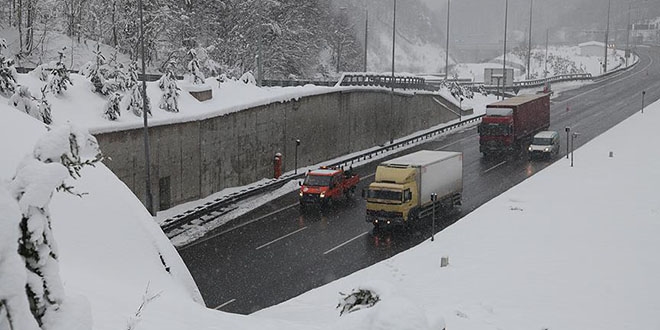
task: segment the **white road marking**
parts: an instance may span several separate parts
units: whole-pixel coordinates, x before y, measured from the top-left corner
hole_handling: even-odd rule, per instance
[[[276,242],[288,237],[304,230],[308,228],[307,226],[306,226],[287,234],[269,242],[262,245],[256,248],[256,250],[258,250],[265,247],[270,245]]]
[[[191,247],[205,242],[216,237],[230,232],[255,222],[271,216],[298,205],[298,203],[295,203],[272,212],[241,224],[237,225],[226,230],[210,236],[204,238],[194,242],[191,244],[185,246],[185,248]]]
[[[214,308],[215,310],[219,310],[219,309],[224,307],[236,301],[236,299],[232,299]]]
[[[365,235],[369,232],[367,231],[337,246],[323,253],[325,255],[333,251],[338,249],[347,244]]]
[[[501,163],[497,164],[494,166],[488,169],[483,172],[484,174],[489,172],[489,171],[493,170],[498,167],[506,163],[508,161],[502,161]]]

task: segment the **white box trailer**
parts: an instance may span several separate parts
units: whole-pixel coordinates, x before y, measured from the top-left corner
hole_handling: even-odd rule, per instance
[[[384,222],[388,224],[406,222],[413,218],[422,218],[428,216],[433,210],[431,198],[433,193],[437,194],[436,208],[449,209],[460,204],[463,186],[462,173],[462,153],[458,152],[424,150],[383,162],[377,168],[375,180],[370,186],[367,195],[367,220],[375,225]]]

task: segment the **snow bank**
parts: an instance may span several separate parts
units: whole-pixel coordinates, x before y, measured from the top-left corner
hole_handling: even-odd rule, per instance
[[[57,323],[60,329],[77,329],[82,324],[93,320],[93,329],[127,329],[130,320],[138,329],[202,329],[211,325],[239,329],[296,329],[285,322],[247,318],[206,309],[193,280],[178,254],[137,198],[102,163],[93,168],[88,166],[82,170],[80,179],[68,181],[80,192],[87,193],[82,198],[69,194],[55,192],[50,207],[54,237],[59,247],[60,273],[66,295],[60,314],[69,316]],[[1,297],[11,294],[5,287],[11,269],[15,269],[16,259],[7,259],[2,252],[13,248],[7,244],[15,241],[16,230],[11,230],[20,218],[17,204],[6,196],[5,182],[12,178],[24,155],[31,153],[35,144],[46,131],[44,126],[32,118],[4,104],[0,104],[3,119],[0,123],[0,151],[4,158],[0,165],[0,227],[3,237],[0,258]],[[143,297],[157,296],[145,305],[140,314],[136,316]],[[6,326],[6,316],[0,312],[0,326]]]

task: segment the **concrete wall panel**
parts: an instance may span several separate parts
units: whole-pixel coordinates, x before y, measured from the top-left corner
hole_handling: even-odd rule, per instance
[[[302,167],[386,143],[391,137],[398,138],[455,119],[458,108],[438,95],[401,93],[377,90],[371,91],[358,90],[327,93],[282,103],[273,103],[201,121],[160,126],[150,128],[152,188],[155,209],[158,209],[163,191],[159,184],[169,178],[168,196],[172,205],[205,197],[224,188],[248,184],[273,175],[273,157],[278,151],[284,155],[283,167],[286,172],[294,168],[296,139],[302,140],[298,152],[298,166]],[[113,158],[104,162],[141,200],[145,201],[145,173],[142,129],[100,134],[96,136],[105,155]]]

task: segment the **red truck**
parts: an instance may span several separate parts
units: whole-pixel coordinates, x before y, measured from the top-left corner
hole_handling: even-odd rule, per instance
[[[344,197],[350,197],[355,191],[359,178],[357,174],[353,174],[352,169],[345,171],[341,168],[329,167],[322,167],[318,169],[307,172],[304,182],[300,184],[299,199],[302,209],[307,205],[314,204],[322,206],[330,205],[335,201]]]
[[[550,120],[550,94],[537,94],[533,95],[522,95],[487,105],[486,109],[486,113],[478,127],[480,138],[480,151],[486,156],[508,152],[516,150],[521,150],[525,141],[530,140],[535,134],[548,128]]]

